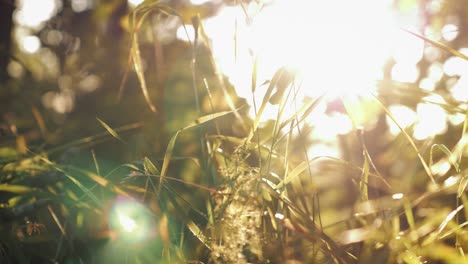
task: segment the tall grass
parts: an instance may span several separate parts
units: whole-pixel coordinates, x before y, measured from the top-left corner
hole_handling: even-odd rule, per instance
[[[389,117],[401,129],[401,134],[382,147],[368,144],[368,140],[383,140],[383,136],[371,128],[355,128],[354,132],[337,139],[349,159],[324,156],[310,158],[306,149],[314,144],[308,137],[311,128],[306,121],[324,101],[324,96],[303,102],[295,96],[298,89],[305,89],[293,76],[278,100],[277,118],[264,125],[260,121],[282,78],[289,73],[285,68],[279,69],[269,81],[265,91],[257,87],[257,62],[252,71],[252,95],[264,91],[263,100],[254,104],[256,116],[251,121],[243,109],[249,106],[242,105],[228,89],[218,71],[199,17],[192,21],[197,32],[191,47],[193,54],[191,64],[187,66],[192,75],[198,118],[176,130],[167,142],[164,155],[159,157],[143,157],[105,172],[94,152],[90,153],[96,171],[74,167],[67,161],[53,161],[49,155],[83,144],[95,144],[114,138],[125,144],[130,144],[121,133],[141,126],[136,124],[115,129],[104,121],[97,119],[104,129],[102,134],[82,139],[52,150],[43,150],[22,154],[12,148],[0,148],[1,176],[0,191],[9,195],[0,203],[0,219],[4,224],[0,229],[0,260],[4,263],[20,263],[69,261],[79,263],[110,260],[120,263],[424,263],[464,263],[468,239],[464,228],[468,219],[467,198],[464,192],[468,183],[462,158],[466,140],[466,120],[458,143],[451,147],[437,141],[418,142],[413,139],[408,128],[400,126],[385,104],[385,98],[375,97],[375,102],[380,108],[380,118]],[[144,215],[149,216],[156,235],[136,244],[120,241],[119,231],[109,227],[109,204],[116,196],[136,201],[146,208]],[[138,34],[148,16],[161,14],[181,17],[175,10],[157,1],[146,1],[131,14],[132,24],[130,57],[148,107],[155,113],[159,107],[151,103],[139,49]],[[208,85],[207,76],[197,75],[198,56],[207,56],[214,69],[215,85]],[[185,156],[180,154],[179,137],[193,133],[199,150]],[[234,133],[221,124],[226,119],[242,128],[240,133]],[[417,36],[457,56],[453,49],[421,36]],[[47,252],[35,252],[34,244],[48,244]],[[225,100],[228,109],[216,109],[216,100]],[[296,112],[289,116],[284,109],[288,105],[296,105]],[[201,102],[205,93],[211,106],[204,110]],[[345,106],[345,113],[352,117],[354,109]],[[224,96],[214,99],[213,90]],[[183,162],[188,170],[176,168]],[[83,244],[90,242],[95,248]]]

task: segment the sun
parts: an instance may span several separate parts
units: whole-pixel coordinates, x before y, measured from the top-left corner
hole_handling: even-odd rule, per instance
[[[302,83],[302,96],[318,96],[325,92],[332,97],[342,96],[348,94],[367,94],[375,91],[376,81],[382,77],[382,67],[395,48],[395,36],[400,29],[392,11],[392,1],[352,1],[336,0],[326,1],[304,0],[290,0],[288,1],[270,1],[266,4],[260,4],[254,1],[249,4],[245,13],[238,7],[229,7],[222,9],[218,16],[206,20],[205,26],[207,34],[212,38],[214,55],[222,70],[234,85],[241,97],[250,98],[249,72],[252,68],[254,57],[257,57],[259,81],[270,78],[278,68],[285,66],[295,70]],[[232,25],[232,36],[227,32]]]
[[[383,68],[391,60],[395,63],[390,72],[391,81],[413,83],[417,81],[420,73],[417,65],[424,55],[424,42],[402,30],[402,28],[417,32],[422,28],[423,20],[417,4],[405,6],[403,12],[395,0],[364,0],[360,1],[334,0],[321,1],[315,0],[277,0],[263,1],[259,0],[233,6],[227,6],[221,9],[216,16],[203,20],[203,27],[210,40],[214,58],[220,71],[226,75],[240,97],[245,98],[251,106],[261,103],[266,92],[265,81],[271,80],[277,70],[284,67],[293,72],[296,81],[289,88],[294,89],[294,103],[286,103],[286,107],[282,110],[284,119],[293,115],[297,109],[295,102],[301,104],[311,98],[324,98],[324,104],[344,99],[369,101],[375,99],[379,92],[378,85],[384,76]],[[272,104],[267,106],[261,117],[262,121],[277,120],[279,106]],[[339,116],[327,116],[320,124],[330,121],[331,130],[324,134],[335,135],[333,127],[341,127],[345,118]],[[255,93],[252,93],[252,72],[256,61],[257,79]],[[326,105],[315,110],[316,117],[325,115]],[[181,27],[177,36],[183,39],[185,35]],[[251,107],[250,114],[252,118],[256,117],[255,108]],[[337,120],[341,120],[339,124],[335,124]]]

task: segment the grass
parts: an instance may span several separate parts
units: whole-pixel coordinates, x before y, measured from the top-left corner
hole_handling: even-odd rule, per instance
[[[279,69],[269,81],[262,100],[254,104],[256,116],[251,121],[243,111],[246,107],[231,95],[217,69],[202,24],[193,19],[204,44],[191,43],[192,54],[191,75],[198,118],[176,130],[166,143],[164,156],[146,157],[105,170],[95,152],[89,153],[95,172],[75,166],[69,160],[55,161],[49,156],[87,144],[103,144],[115,138],[123,144],[130,144],[121,133],[141,127],[138,123],[116,128],[97,117],[97,121],[103,128],[103,133],[78,140],[54,149],[31,151],[25,154],[12,147],[0,148],[0,191],[2,195],[0,206],[0,260],[4,263],[104,263],[216,263],[466,263],[465,252],[468,246],[468,237],[464,229],[468,215],[466,188],[468,182],[462,156],[466,141],[466,119],[458,142],[451,147],[442,143],[443,137],[419,143],[412,138],[410,128],[403,128],[387,108],[384,98],[375,97],[375,102],[380,108],[380,118],[389,117],[399,128],[402,134],[389,140],[375,128],[355,127],[353,132],[338,139],[349,160],[325,156],[310,158],[306,150],[314,143],[307,139],[311,129],[306,121],[324,100],[324,96],[301,103],[295,95],[298,89],[305,89],[292,77],[280,97],[277,118],[266,125],[261,125],[262,116],[275,93],[281,78],[290,73],[284,68]],[[146,1],[132,12],[130,57],[146,102],[153,113],[159,111],[150,98],[142,64],[138,35],[146,18],[155,14],[179,16],[176,11],[156,1]],[[149,224],[144,241],[133,242],[123,241],[127,234],[116,226],[110,226],[109,212],[118,208],[120,200],[132,201],[144,208],[134,220],[137,225],[146,218]],[[207,56],[214,69],[216,85],[208,85],[207,76],[197,75],[198,56]],[[185,135],[195,142],[196,149],[185,155],[177,139]],[[252,94],[260,92],[257,86],[257,62],[252,71]],[[225,120],[241,127],[240,133],[226,132]],[[417,36],[455,55],[461,56],[448,46]],[[216,100],[226,100],[227,109],[215,109]],[[297,110],[289,117],[284,109],[288,105],[295,105]],[[344,102],[346,113],[352,118],[355,110]],[[213,90],[220,90],[224,98],[213,98]],[[202,107],[203,94],[208,98],[209,108]]]

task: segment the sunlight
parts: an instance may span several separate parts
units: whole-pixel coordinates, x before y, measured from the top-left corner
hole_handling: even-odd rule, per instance
[[[110,214],[110,223],[109,223],[111,230],[115,231],[119,240],[126,243],[140,243],[145,241],[154,235],[154,230],[151,216],[146,208],[141,204],[136,201],[129,199],[125,197],[119,196],[114,201]]]
[[[408,107],[401,105],[393,105],[389,107],[389,109],[390,113],[394,116],[399,126],[404,129],[405,128],[413,124],[416,120],[417,116],[416,117],[416,112],[411,109]],[[396,135],[400,133],[401,131],[399,127],[395,123],[388,115],[386,118],[387,124],[389,127],[389,131],[392,135]]]
[[[135,221],[131,218],[123,214],[119,214],[119,220],[122,227],[124,231],[129,232],[131,232],[135,230],[136,226],[137,226]]]
[[[254,2],[246,5],[245,11],[239,6],[228,6],[221,9],[216,16],[203,20],[203,25],[206,33],[211,40],[213,55],[218,66],[234,86],[239,96],[247,99],[251,106],[254,98],[259,103],[263,98],[266,87],[257,87],[254,97],[251,91],[251,77],[254,61],[258,59],[257,76],[257,86],[272,77],[279,68],[285,66],[294,71],[296,75],[296,99],[299,105],[303,103],[302,98],[315,98],[325,93],[328,101],[348,95],[369,97],[377,92],[376,81],[381,79],[383,75],[382,68],[388,59],[392,58],[397,62],[392,71],[393,80],[405,82],[415,82],[420,74],[416,66],[424,55],[424,42],[399,29],[404,27],[414,31],[419,22],[419,15],[410,8],[407,13],[397,15],[392,6],[393,1],[373,1],[369,0],[357,2],[340,0],[326,1],[313,1],[299,0],[285,1],[277,0],[261,5]],[[262,120],[276,119],[277,106],[268,105]],[[179,28],[177,35],[179,39],[188,40],[183,29]],[[296,108],[288,106],[284,111],[286,116],[290,116]],[[191,27],[187,27],[190,36],[194,35]],[[255,116],[253,108],[249,115]],[[431,88],[427,80],[426,87]]]
[[[15,14],[15,20],[21,25],[29,27],[35,29],[41,28],[44,23],[57,13],[61,6],[61,1],[57,0],[43,0],[39,1],[35,0],[18,0],[18,8]]]
[[[447,129],[447,113],[441,106],[436,104],[445,104],[444,98],[434,95],[430,95],[422,100],[433,103],[421,103],[417,105],[417,111],[418,121],[415,126],[413,134],[414,138],[418,140],[423,140],[430,137],[437,135],[443,134]]]
[[[135,7],[142,3],[144,0],[128,0],[129,5],[133,7]]]
[[[37,52],[41,46],[41,44],[39,38],[36,36],[26,36],[22,38],[22,42],[20,47],[26,52],[32,54]]]

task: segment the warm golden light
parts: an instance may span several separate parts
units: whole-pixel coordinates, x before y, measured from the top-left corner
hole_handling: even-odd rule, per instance
[[[403,28],[415,32],[420,32],[422,20],[417,5],[408,5],[396,10],[394,1],[353,1],[335,0],[329,1],[293,0],[285,1],[277,0],[262,4],[255,2],[244,5],[244,9],[239,6],[228,6],[220,10],[218,15],[203,21],[204,28],[212,43],[213,55],[220,69],[234,86],[239,96],[245,98],[252,105],[254,99],[259,104],[265,95],[266,87],[259,85],[271,78],[278,69],[285,66],[297,75],[294,89],[295,97],[282,110],[282,119],[292,115],[303,102],[303,98],[316,98],[324,93],[329,100],[351,96],[370,97],[377,92],[377,81],[383,79],[383,65],[391,59],[395,62],[391,70],[391,77],[394,81],[421,85],[422,89],[433,91],[444,74],[460,75],[460,59],[449,60],[443,65],[434,63],[428,70],[428,76],[416,84],[421,74],[417,65],[424,56],[437,58],[439,52],[432,49],[425,50],[424,41],[400,29]],[[423,139],[443,132],[446,128],[448,117],[443,109],[433,104],[420,104],[415,111],[402,107],[393,107],[392,112],[396,120],[400,120],[403,128],[415,123],[414,135],[416,139]],[[353,128],[348,117],[338,115],[332,116],[324,113],[324,108],[320,107],[315,111],[323,117],[309,118],[316,128],[316,135],[327,141],[331,140],[339,134],[345,134]],[[452,89],[452,95],[459,100],[468,99],[468,94],[461,88],[465,81],[463,76]],[[264,112],[261,120],[274,120],[278,118],[279,105],[268,105]],[[447,24],[440,36],[447,40],[456,36],[457,25]],[[254,61],[258,59],[256,91],[253,96],[251,86],[251,77]],[[399,128],[389,122],[392,134],[399,134]],[[188,40],[181,28],[178,33],[178,39]],[[250,115],[256,116],[252,106]],[[431,128],[429,123],[436,123]]]
[[[399,64],[394,71],[397,78],[406,81],[414,81],[419,75],[413,68],[422,57],[424,44],[421,40],[401,31],[399,27],[418,23],[417,14],[409,12],[406,16],[404,22],[397,21],[391,6],[393,1],[343,1],[339,0],[329,1],[271,1],[263,6],[253,2],[247,6],[247,14],[238,6],[223,8],[217,16],[204,20],[204,26],[207,34],[212,40],[214,56],[219,66],[236,88],[239,95],[251,101],[250,77],[254,59],[253,55],[258,57],[258,84],[270,78],[279,67],[286,66],[295,70],[303,84],[298,96],[316,97],[325,92],[331,97],[341,96],[347,93],[365,95],[375,92],[375,81],[382,77],[382,65],[392,56]],[[180,31],[179,38],[186,39]],[[256,96],[262,99],[263,93]],[[404,72],[410,68],[409,74]]]

